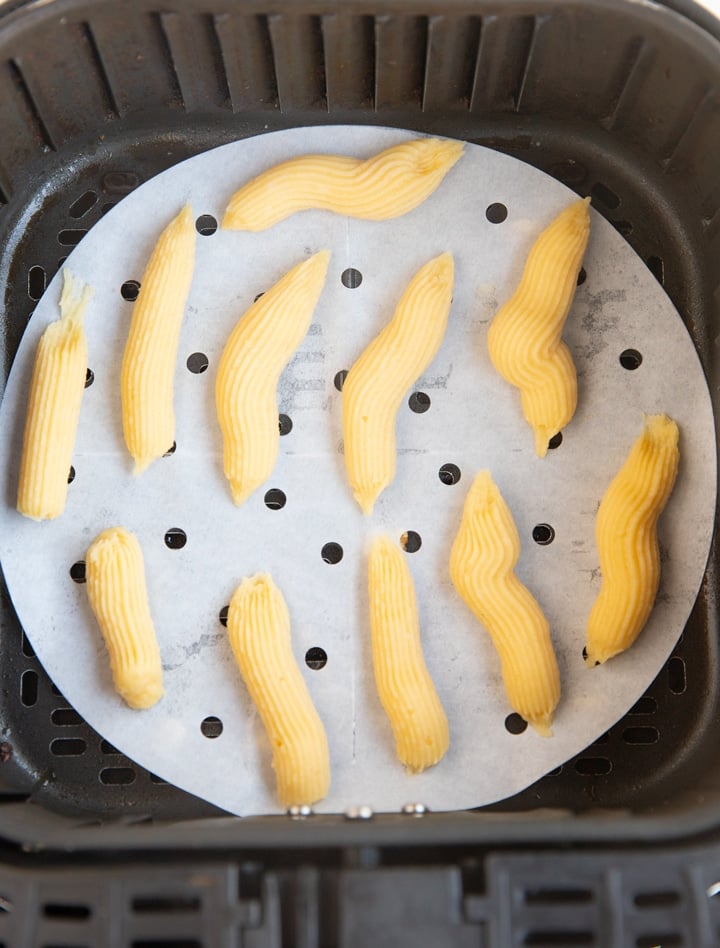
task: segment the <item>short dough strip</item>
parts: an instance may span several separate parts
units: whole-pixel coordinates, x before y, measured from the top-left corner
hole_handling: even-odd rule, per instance
[[[369,559],[369,596],[373,666],[378,695],[390,722],[395,737],[397,757],[410,771],[419,772],[437,763],[445,755],[450,742],[447,718],[424,659],[414,585],[405,554],[385,535],[373,541]]]
[[[645,417],[643,431],[636,440],[626,460],[606,491],[599,508],[596,523],[596,537],[602,578],[600,591],[589,616],[587,632],[586,663],[589,667],[602,663],[630,647],[638,637],[652,611],[659,584],[661,569],[657,533],[657,522],[671,494],[676,478],[679,463],[678,426],[673,420],[662,414]]]
[[[326,734],[292,650],[289,613],[282,594],[269,575],[258,574],[243,580],[233,595],[229,608],[227,626],[230,643],[245,684],[263,722],[272,750],[278,797],[282,806],[309,805],[326,797],[330,784],[330,760]]]
[[[560,697],[560,676],[547,621],[535,599],[513,572],[520,553],[520,539],[510,511],[488,471],[480,471],[476,477],[466,499],[460,527],[452,548],[450,560],[451,579],[457,591],[489,632],[501,661],[504,684],[511,706],[543,736],[550,736],[553,715]]]
[[[452,254],[444,253],[424,265],[411,280],[396,309],[392,319],[364,351],[349,371],[342,388],[344,453],[350,486],[364,514],[370,514],[378,496],[393,480],[396,470],[396,417],[404,394],[431,362],[439,349],[445,334],[453,291],[454,269]]]
[[[267,170],[243,186],[231,197],[222,222],[223,229],[258,231],[268,228],[296,212],[311,209],[326,210],[356,218],[377,221],[398,217],[415,208],[433,193],[462,154],[464,146],[461,142],[443,139],[421,138],[392,147],[366,160],[330,155],[310,155],[291,159]]]

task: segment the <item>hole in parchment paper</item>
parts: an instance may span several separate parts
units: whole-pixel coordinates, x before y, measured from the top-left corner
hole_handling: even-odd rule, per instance
[[[216,232],[218,227],[217,221],[211,214],[203,214],[198,217],[195,223],[195,226],[198,233],[204,236],[208,236],[212,235]]]
[[[580,286],[586,282],[587,277],[587,273],[584,267],[581,267],[578,273],[576,284],[578,286]]]
[[[548,445],[548,449],[556,449],[562,444],[563,438],[562,432],[558,432],[549,440]]]
[[[348,370],[342,370],[338,371],[334,377],[333,383],[335,388],[340,392],[342,391],[346,378],[348,374]]]
[[[68,484],[72,483],[75,479],[76,473],[75,469],[73,465],[71,465],[68,474],[68,478],[67,480]]]
[[[93,384],[94,380],[94,373],[92,369],[88,368],[86,370],[85,388],[89,387]]]
[[[327,664],[327,653],[320,647],[310,647],[305,654],[305,662],[308,667],[314,670],[322,669]]]
[[[415,413],[426,413],[430,407],[431,403],[430,396],[424,392],[420,391],[412,393],[408,400],[408,404],[411,410]]]
[[[540,545],[548,545],[553,542],[555,535],[554,527],[546,523],[536,524],[532,531],[532,537],[535,542]]]
[[[408,553],[412,553],[416,552],[421,548],[422,542],[421,536],[417,532],[410,530],[405,532],[401,535],[400,542],[401,547]]]
[[[229,606],[225,604],[220,610],[218,616],[220,623],[225,627],[227,627],[229,610]]]
[[[137,299],[141,285],[137,280],[128,280],[121,285],[121,296],[127,301],[133,302]]]
[[[504,723],[507,731],[511,734],[518,735],[524,732],[527,728],[527,722],[518,713],[514,712],[507,716]]]
[[[207,738],[214,739],[220,736],[223,731],[223,722],[217,716],[207,716],[201,723],[200,728],[203,735]]]
[[[642,354],[638,351],[634,349],[626,349],[620,354],[619,359],[620,363],[625,370],[633,371],[639,368],[643,360]]]
[[[201,352],[194,352],[186,359],[186,365],[189,371],[194,374],[201,374],[206,371],[209,365],[209,361],[207,355]]]
[[[292,431],[293,425],[292,419],[286,414],[279,414],[279,435],[284,436],[288,434]]]
[[[441,466],[438,472],[439,479],[444,484],[450,486],[458,483],[461,477],[461,472],[459,467],[453,463],[446,463]]]
[[[334,565],[338,563],[342,560],[344,552],[342,546],[335,542],[329,542],[324,544],[321,550],[321,556],[324,562]]]
[[[353,289],[358,287],[361,285],[363,277],[360,271],[354,268],[347,268],[341,275],[341,283],[347,288]]]
[[[176,441],[173,441],[173,443],[170,448],[166,451],[163,457],[168,457],[174,454],[177,448],[177,446]]]
[[[507,207],[501,203],[497,202],[489,205],[486,210],[486,217],[489,222],[495,224],[499,224],[505,221],[508,215]]]
[[[164,539],[166,546],[170,549],[181,549],[187,544],[187,536],[185,531],[180,528],[174,527],[176,528],[170,528],[165,534]]]
[[[74,563],[71,567],[69,571],[70,576],[74,582],[81,584],[86,582],[86,566],[85,561],[81,560]]]
[[[253,302],[257,302],[264,294],[264,290],[263,292],[258,293],[254,298]]]
[[[286,505],[286,495],[281,489],[275,488],[271,488],[264,494],[264,502],[267,507],[272,510],[280,510]]]

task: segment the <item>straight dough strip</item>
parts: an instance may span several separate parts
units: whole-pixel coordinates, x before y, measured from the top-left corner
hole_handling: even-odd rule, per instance
[[[115,689],[132,709],[146,709],[155,704],[164,694],[160,652],[150,611],[146,585],[142,550],[136,536],[121,527],[114,527],[103,531],[93,542],[86,553],[86,569],[87,591],[91,607],[100,627],[108,650]]]
[[[326,734],[292,650],[289,613],[282,594],[269,575],[258,574],[243,580],[233,595],[229,608],[227,626],[230,643],[244,682],[262,720],[271,746],[279,800],[283,806],[309,805],[325,797],[330,787],[330,760]]]
[[[348,373],[342,388],[344,453],[350,486],[363,512],[369,515],[381,491],[392,482],[396,471],[396,417],[404,394],[436,356],[445,334],[453,292],[454,268],[452,254],[444,253],[425,264],[412,279],[401,299],[391,320],[359,357]]]
[[[310,155],[292,159],[272,167],[243,186],[231,197],[222,222],[223,229],[258,231],[269,227],[298,211],[313,209],[326,210],[356,218],[377,221],[398,217],[412,210],[432,194],[462,155],[464,144],[456,141],[430,138],[420,138],[394,146],[366,160],[330,155]]]
[[[17,508],[20,513],[35,520],[52,519],[63,513],[67,497],[68,479],[77,432],[88,363],[87,343],[83,325],[84,314],[94,291],[65,269],[60,304],[60,318],[49,324],[40,338],[35,356],[26,419],[18,485]]]
[[[638,637],[652,610],[659,583],[661,570],[657,533],[657,521],[669,498],[676,480],[679,458],[677,424],[665,415],[645,416],[643,431],[636,440],[626,460],[606,491],[599,508],[596,523],[596,536],[602,579],[600,592],[592,607],[587,630],[586,663],[589,667],[602,663],[630,647]]]
[[[550,736],[552,719],[560,696],[560,678],[548,623],[538,603],[513,572],[521,551],[519,535],[510,511],[487,470],[478,473],[467,495],[460,527],[451,550],[450,575],[455,588],[489,633],[500,657],[505,689],[512,707],[543,736]]]
[[[390,722],[395,737],[397,757],[410,771],[419,772],[435,764],[445,755],[450,742],[447,718],[424,659],[414,585],[405,555],[389,537],[381,536],[372,543],[369,560],[369,594],[373,666],[378,695]]]
[[[134,473],[139,474],[171,448],[175,439],[174,378],[181,327],[194,269],[196,231],[192,208],[187,204],[160,235],[142,277],[140,291],[134,306],[129,334],[122,361],[121,388],[123,430],[127,447],[135,462]]]
[[[534,432],[536,454],[543,458],[547,452],[549,440],[572,420],[577,404],[577,378],[572,356],[561,336],[575,293],[578,275],[589,236],[589,198],[571,204],[543,230],[530,251],[519,286],[511,298],[498,311],[488,330],[488,350],[494,366],[502,377],[520,389],[523,413]]]
[[[277,460],[279,441],[277,387],[280,375],[306,334],[325,281],[330,255],[328,251],[321,251],[294,267],[248,309],[232,331],[221,356],[216,383],[216,407],[223,438],[224,473],[230,484],[234,504],[239,506],[270,476]]]

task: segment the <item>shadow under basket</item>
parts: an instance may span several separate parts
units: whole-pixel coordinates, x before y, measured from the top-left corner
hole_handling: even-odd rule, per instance
[[[462,139],[502,151],[534,165],[586,197],[621,232],[668,292],[694,340],[712,393],[717,427],[720,353],[720,35],[718,23],[690,4],[666,6],[611,0],[592,2],[454,2],[434,5],[420,2],[260,3],[196,0],[171,7],[140,0],[119,4],[73,0],[17,4],[0,7],[0,274],[4,295],[1,348],[4,382],[33,307],[71,249],[112,206],[140,183],[193,154],[239,138],[299,125],[341,123],[393,126]],[[42,668],[18,623],[4,585],[0,590],[0,837],[27,850],[70,847],[77,852],[151,849],[310,848],[503,845],[676,840],[720,829],[718,602],[717,555],[713,547],[699,598],[675,651],[647,692],[623,718],[589,748],[518,795],[486,809],[456,814],[384,815],[364,822],[339,817],[232,819],[138,767],[103,740],[67,703]]]

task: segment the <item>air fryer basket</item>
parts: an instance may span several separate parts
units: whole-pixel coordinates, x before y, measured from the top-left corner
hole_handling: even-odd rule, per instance
[[[504,151],[539,167],[585,196],[618,228],[664,286],[693,336],[718,410],[720,297],[720,45],[716,37],[667,7],[616,0],[581,2],[395,2],[274,3],[199,0],[160,6],[150,0],[53,0],[0,6],[0,274],[4,295],[2,326],[3,385],[34,303],[71,248],[108,209],[142,181],[190,155],[237,138],[303,124],[358,123],[389,125],[460,138]],[[625,842],[651,832],[669,838],[720,824],[720,763],[714,731],[720,721],[716,552],[713,548],[701,592],[680,643],[648,692],[622,720],[586,751],[514,798],[481,812],[406,820],[386,816],[360,828],[345,820],[315,817],[312,825],[262,819],[143,828],[144,836],[74,834],[78,818],[179,819],[213,815],[214,809],[140,769],[99,737],[62,698],[36,659],[2,587],[1,664],[0,835],[27,842],[44,837],[83,848],[136,845],[266,845],[269,836],[302,845],[336,845],[342,841],[440,843],[488,840],[596,838],[608,833]],[[69,820],[21,803],[27,799],[72,816]],[[562,819],[513,811],[566,810]]]

